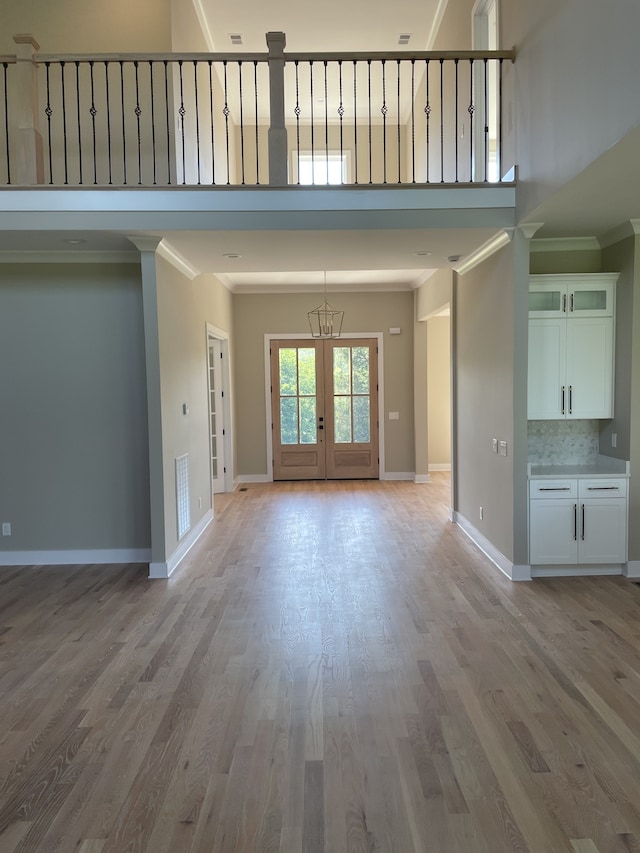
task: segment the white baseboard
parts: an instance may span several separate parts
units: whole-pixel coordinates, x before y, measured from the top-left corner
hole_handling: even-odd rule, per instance
[[[430,463],[428,467],[430,472],[447,472],[451,471],[451,463]]]
[[[560,565],[552,565],[548,566],[539,565],[531,567],[531,578],[574,577],[605,576],[623,575],[623,569],[621,565],[607,566],[573,565],[568,566]]]
[[[628,578],[640,578],[640,561],[635,560],[633,561],[628,561],[623,568],[623,575]]]
[[[379,477],[380,481],[414,481],[415,476],[416,476],[414,472],[380,472]]]
[[[234,480],[234,490],[240,485],[244,483],[268,483],[274,480],[266,474],[253,474],[249,475],[238,475]]]
[[[431,481],[431,478],[429,474],[416,474],[414,477],[414,483],[419,484],[427,483]]]
[[[148,563],[151,556],[151,549],[75,549],[69,550],[0,551],[0,566],[55,565],[112,564],[123,564]]]
[[[515,565],[503,554],[460,513],[453,511],[451,515],[451,520],[458,525],[461,529],[476,546],[512,581],[531,581],[531,567],[527,565]]]
[[[210,509],[197,524],[181,541],[176,549],[166,562],[153,562],[149,564],[149,579],[165,579],[169,577],[202,535],[214,519],[213,509]]]

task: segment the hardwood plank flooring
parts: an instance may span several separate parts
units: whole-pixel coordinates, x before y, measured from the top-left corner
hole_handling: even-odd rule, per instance
[[[146,566],[23,567],[0,572],[0,853],[487,853],[627,853],[640,850],[640,587],[620,578],[567,578],[512,585],[448,519],[448,475],[436,473],[429,484],[374,482],[256,484],[216,499],[216,520],[169,581],[148,581]]]

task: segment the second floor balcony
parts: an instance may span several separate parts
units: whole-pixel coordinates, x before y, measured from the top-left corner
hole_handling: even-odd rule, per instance
[[[505,93],[514,56],[512,51],[370,54],[288,54],[284,33],[268,33],[265,54],[44,55],[32,36],[15,36],[16,55],[0,57],[0,187],[46,186],[59,187],[278,187],[326,184],[382,187],[504,184],[511,165],[504,153]]]

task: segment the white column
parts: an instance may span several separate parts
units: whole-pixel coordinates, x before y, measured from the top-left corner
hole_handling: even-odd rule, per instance
[[[31,34],[19,34],[14,36],[17,60],[13,75],[10,97],[9,114],[12,126],[11,163],[11,183],[19,185],[32,185],[44,183],[44,170],[42,140],[39,130],[38,107],[37,67],[33,60],[34,53],[39,50],[39,44]]]

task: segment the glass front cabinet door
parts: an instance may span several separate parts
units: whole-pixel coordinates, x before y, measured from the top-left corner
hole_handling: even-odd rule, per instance
[[[530,277],[529,298],[529,318],[534,319],[542,319],[556,317],[602,317],[613,316],[614,306],[615,284],[618,274],[573,274],[553,275],[538,275]]]

